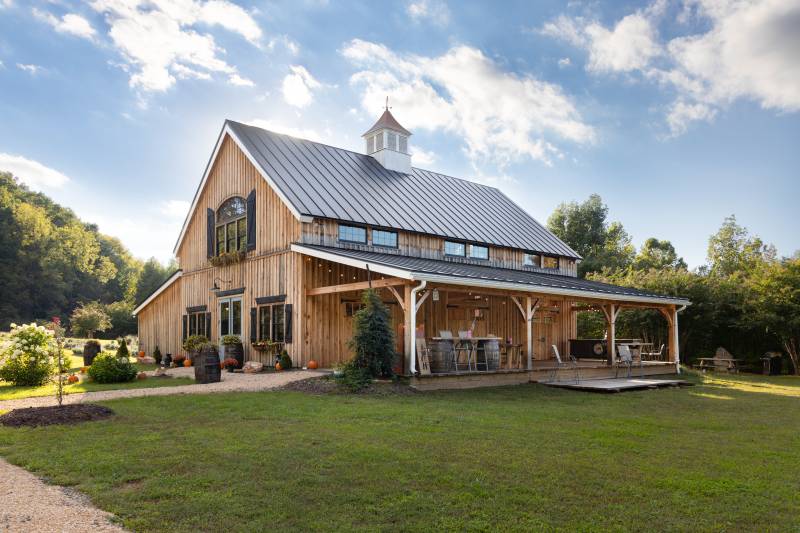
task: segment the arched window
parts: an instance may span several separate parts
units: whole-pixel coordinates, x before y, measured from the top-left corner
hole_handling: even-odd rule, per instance
[[[218,209],[216,213],[216,254],[236,252],[245,252],[247,244],[247,226],[246,217],[247,205],[245,199],[238,197],[232,197],[224,202]]]

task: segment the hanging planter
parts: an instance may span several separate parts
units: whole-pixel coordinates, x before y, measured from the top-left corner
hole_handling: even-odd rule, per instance
[[[210,261],[211,265],[219,267],[233,265],[242,262],[246,256],[246,252],[224,252],[216,256],[211,257]]]

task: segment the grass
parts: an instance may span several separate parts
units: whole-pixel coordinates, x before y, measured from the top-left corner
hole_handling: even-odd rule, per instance
[[[56,483],[76,487],[134,531],[379,530],[561,530],[800,531],[800,378],[697,376],[695,387],[606,395],[551,389],[540,385],[395,396],[314,396],[284,391],[129,399],[107,402],[118,414],[113,419],[74,426],[0,430],[0,455]]]
[[[64,395],[69,394],[124,389],[153,388],[168,386],[177,386],[194,384],[195,380],[190,378],[151,379],[137,380],[124,383],[110,383],[102,384],[88,381],[74,384],[64,384]],[[0,381],[0,401],[47,396],[55,396],[55,383],[50,383],[37,387],[23,386],[16,386]]]

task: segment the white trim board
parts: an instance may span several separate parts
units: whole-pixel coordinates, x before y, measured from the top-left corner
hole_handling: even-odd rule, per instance
[[[474,278],[418,272],[366,261],[316,249],[297,244],[291,244],[291,251],[363,269],[369,267],[370,271],[413,281],[426,281],[434,283],[442,283],[484,288],[501,289],[541,294],[547,294],[623,302],[648,303],[666,305],[692,305],[686,300],[680,299],[606,293],[576,289],[572,289]]]
[[[138,306],[133,310],[132,316],[137,316],[140,311],[142,310],[178,279],[182,276],[182,270],[178,270],[169,278],[157,289],[149,296]]]
[[[230,137],[248,160],[297,219],[302,222],[313,222],[313,217],[301,214],[293,205],[277,186],[274,181],[256,161],[239,138],[230,127],[228,120],[226,120],[216,142],[214,149],[205,169],[201,182],[195,193],[190,209],[185,219],[180,233],[173,250],[173,254],[177,255],[180,246],[185,236],[190,221],[196,210],[200,196],[207,182],[208,178],[216,160],[226,135]]]

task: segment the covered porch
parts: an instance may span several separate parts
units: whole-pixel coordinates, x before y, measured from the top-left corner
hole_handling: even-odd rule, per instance
[[[336,345],[337,356],[324,358],[324,362],[350,358],[347,342],[352,325],[347,316],[358,309],[360,293],[370,286],[379,291],[390,309],[397,339],[397,350],[403,357],[397,361],[396,370],[411,378],[413,385],[421,389],[459,388],[545,381],[606,378],[627,374],[628,368],[620,369],[617,353],[621,344],[628,346],[634,356],[631,374],[637,376],[676,373],[680,358],[678,348],[678,311],[689,302],[569,277],[490,268],[483,266],[295,244],[294,251],[305,254],[305,316],[310,321],[304,332],[310,358],[325,350],[323,338]],[[616,322],[620,312],[627,308],[655,308],[663,315],[669,330],[669,343],[660,357],[647,357],[653,350],[637,339],[616,339]],[[582,311],[600,312],[606,321],[606,339],[594,339],[592,353],[577,344],[577,313]]]

